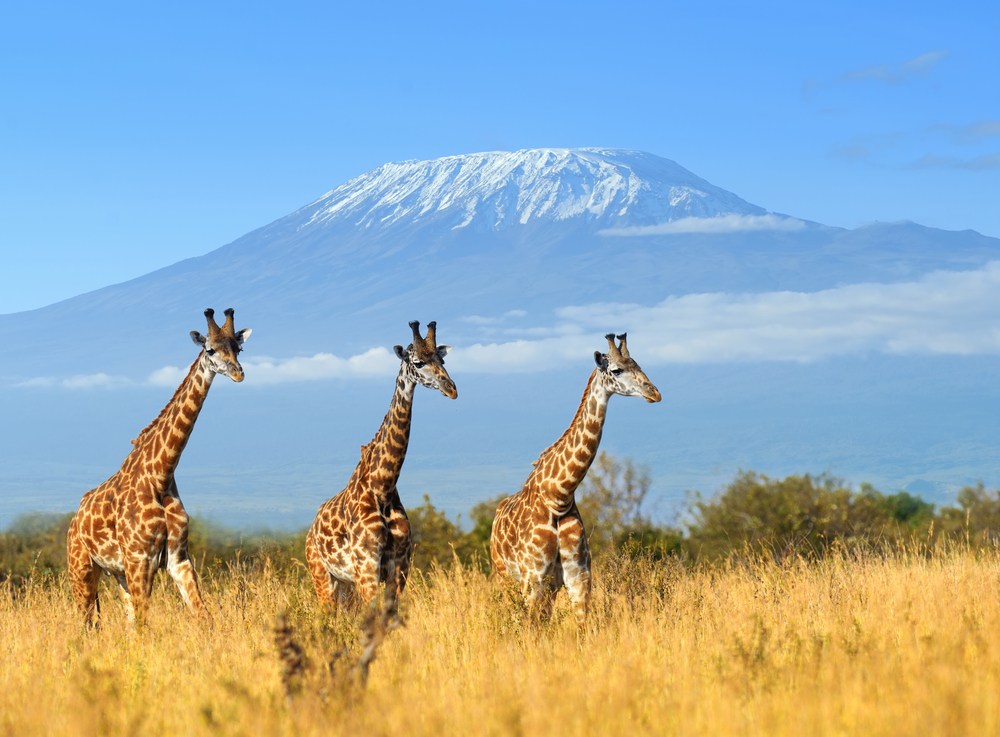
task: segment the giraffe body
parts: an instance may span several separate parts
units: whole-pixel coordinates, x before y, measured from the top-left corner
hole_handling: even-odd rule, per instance
[[[86,493],[70,524],[67,539],[68,570],[74,597],[89,624],[99,607],[97,598],[100,575],[105,572],[118,579],[131,621],[144,619],[155,573],[165,567],[174,580],[184,601],[195,615],[206,615],[191,562],[187,553],[188,517],[179,496],[174,473],[216,373],[226,375],[239,383],[245,376],[236,356],[251,330],[233,331],[233,310],[226,310],[227,321],[221,329],[215,324],[212,310],[207,310],[209,336],[191,332],[192,339],[203,349],[169,403],[133,443],[133,448],[117,473],[95,489]]]
[[[408,447],[413,397],[417,383],[438,390],[447,397],[457,398],[456,386],[444,368],[444,357],[451,347],[436,345],[436,322],[429,323],[426,340],[419,336],[419,323],[412,321],[413,343],[405,349],[395,346],[401,365],[390,407],[377,434],[369,444],[362,447],[361,458],[345,488],[321,506],[307,534],[306,560],[322,606],[335,607],[354,593],[366,604],[375,600],[379,582],[395,586],[398,597],[406,585],[413,548],[408,520],[396,487]]]
[[[595,458],[602,436],[608,402],[612,395],[641,396],[649,402],[659,402],[662,396],[628,353],[625,334],[618,336],[622,347],[615,346],[613,333],[608,338],[611,349],[608,354],[595,353],[597,368],[593,371],[573,421],[561,438],[540,455],[521,490],[501,502],[497,509],[491,533],[490,547],[493,569],[496,575],[509,577],[518,583],[531,609],[544,618],[550,616],[556,592],[565,584],[579,624],[586,620],[591,588],[591,558],[583,521],[576,504],[575,493]]]

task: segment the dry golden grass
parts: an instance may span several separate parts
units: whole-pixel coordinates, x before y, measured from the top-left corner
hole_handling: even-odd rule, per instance
[[[356,654],[357,618],[320,616],[308,582],[299,569],[239,568],[202,582],[216,622],[207,629],[191,619],[167,576],[159,576],[147,628],[129,631],[117,599],[104,590],[103,628],[86,632],[72,607],[66,581],[34,585],[14,598],[9,586],[0,598],[0,731],[4,734],[430,734],[628,735],[995,734],[1000,722],[1000,555],[956,551],[923,557],[829,559],[815,564],[766,562],[691,570],[644,560],[610,559],[599,568],[589,629],[579,636],[561,593],[554,622],[540,625],[527,620],[516,600],[478,573],[459,568],[413,580],[400,605],[407,626],[389,634],[372,666],[366,690],[354,683],[343,648]],[[273,626],[282,612],[309,664],[303,675],[291,678],[289,699]]]

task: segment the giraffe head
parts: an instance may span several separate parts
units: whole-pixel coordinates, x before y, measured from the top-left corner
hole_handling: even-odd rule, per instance
[[[196,331],[191,331],[190,336],[195,343],[204,349],[205,357],[213,373],[229,376],[234,382],[243,382],[244,372],[237,355],[242,351],[242,345],[252,332],[249,328],[234,331],[234,311],[231,307],[225,310],[226,319],[221,329],[214,320],[214,310],[210,308],[204,312],[207,319],[208,335],[205,336]]]
[[[448,345],[437,346],[436,341],[436,321],[429,322],[425,339],[420,336],[418,321],[411,321],[409,325],[413,333],[413,342],[405,348],[398,345],[394,346],[395,353],[401,360],[406,373],[416,382],[431,389],[437,389],[445,396],[453,399],[457,398],[457,388],[444,366],[444,358],[451,349]]]
[[[594,355],[600,377],[609,392],[625,396],[639,396],[652,403],[661,401],[661,394],[634,360],[630,358],[626,343],[627,332],[617,336],[621,346],[615,344],[615,335],[611,332],[605,336],[611,347],[606,355],[596,350]]]

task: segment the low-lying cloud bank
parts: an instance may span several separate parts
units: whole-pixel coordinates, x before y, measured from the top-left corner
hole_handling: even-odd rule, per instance
[[[750,215],[729,214],[709,218],[687,217],[656,225],[605,229],[598,232],[601,236],[646,236],[691,233],[700,233],[713,234],[768,230],[787,231],[799,230],[806,227],[806,223],[795,218],[769,214],[760,216]]]
[[[628,331],[633,354],[642,365],[774,360],[808,362],[835,356],[871,353],[902,355],[971,355],[1000,353],[1000,262],[993,262],[983,269],[965,272],[935,272],[915,282],[895,284],[858,284],[810,293],[782,292],[737,295],[718,293],[670,297],[655,306],[603,303],[561,308],[555,312],[559,322],[535,340],[515,339],[457,349],[453,361],[457,370],[473,372],[530,371],[582,359],[604,346],[603,333]]]
[[[455,373],[494,373],[531,372],[589,361],[594,350],[606,350],[605,332],[629,332],[631,352],[642,365],[755,361],[817,361],[828,357],[872,353],[903,355],[967,355],[1000,354],[1000,262],[993,262],[982,269],[963,272],[935,272],[913,282],[894,284],[858,284],[815,292],[774,292],[755,294],[708,293],[669,297],[656,305],[601,303],[559,308],[550,324],[503,327],[488,318],[477,317],[472,323],[509,339],[455,347],[448,357],[448,368]],[[329,353],[284,359],[248,356],[244,363],[247,384],[258,385],[327,379],[391,376],[398,370],[399,361],[386,347],[378,347],[345,359]],[[22,382],[20,386],[96,389],[135,385],[178,386],[188,368],[166,366],[139,382],[102,373],[61,379],[41,377]]]

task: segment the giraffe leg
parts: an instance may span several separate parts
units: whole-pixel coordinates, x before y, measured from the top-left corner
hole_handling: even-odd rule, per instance
[[[125,604],[127,621],[131,624],[135,624],[135,611],[131,596],[129,592],[126,578],[124,574],[116,574],[116,578],[122,595],[122,599]]]
[[[339,602],[339,585],[329,572],[324,563],[312,529],[307,536],[305,552],[308,569],[314,585],[321,608],[336,610]]]
[[[210,616],[202,601],[195,571],[187,551],[188,529],[189,518],[179,498],[171,495],[166,497],[163,502],[167,531],[166,553],[167,557],[167,569],[174,581],[184,601],[195,616],[210,621]]]
[[[408,519],[405,512],[398,498],[398,493],[394,489],[395,497],[388,524],[393,552],[394,571],[388,571],[388,575],[393,576],[393,580],[386,579],[386,585],[395,584],[397,598],[401,595],[407,583],[413,549],[412,539]]]
[[[383,544],[376,544],[371,546],[364,546],[354,551],[354,593],[363,604],[372,605],[378,596],[379,573],[381,558],[385,553]]]
[[[554,592],[547,576],[534,571],[527,573],[523,579],[522,590],[528,610],[533,618],[543,621],[548,621],[551,617],[554,601]]]
[[[582,519],[577,515],[567,517],[560,521],[559,530],[559,546],[562,577],[572,604],[578,625],[582,628],[585,623],[588,611],[591,591],[591,558]]]
[[[130,596],[135,623],[141,625],[145,623],[149,600],[152,591],[153,577],[158,567],[149,556],[139,556],[125,560],[125,573],[126,585]]]
[[[98,586],[102,571],[93,561],[90,555],[75,529],[75,518],[69,532],[67,548],[68,571],[73,595],[78,607],[84,615],[85,622],[88,626],[93,624],[95,613],[99,615]]]

